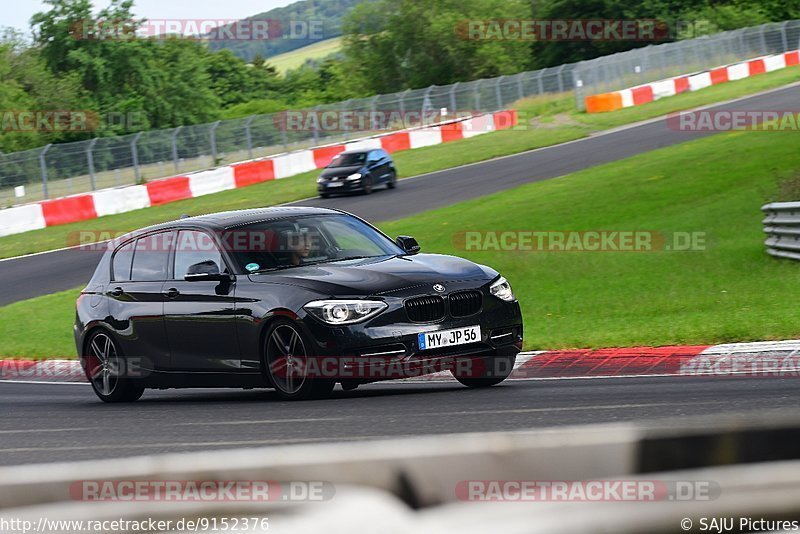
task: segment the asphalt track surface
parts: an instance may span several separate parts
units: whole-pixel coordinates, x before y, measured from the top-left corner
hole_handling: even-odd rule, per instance
[[[346,210],[372,221],[392,220],[525,184],[560,176],[598,165],[626,158],[638,154],[707,136],[714,132],[686,132],[669,129],[666,120],[662,119],[563,144],[457,168],[440,171],[400,182],[398,188],[392,191],[380,190],[368,196],[336,197],[324,200],[319,198],[298,202],[299,205],[327,206]],[[100,253],[71,249],[0,261],[0,305],[80,286],[88,281],[99,259]],[[734,111],[795,109],[800,99],[800,86],[789,87],[714,106],[707,109]]]
[[[764,416],[794,414],[800,401],[800,383],[796,378],[650,377],[634,378],[511,381],[489,389],[471,391],[457,383],[387,383],[367,385],[346,393],[337,388],[332,399],[304,402],[283,402],[270,390],[183,390],[147,391],[139,402],[126,405],[108,405],[98,401],[88,385],[28,384],[0,383],[0,405],[7,407],[0,421],[0,465],[5,465],[116,458],[172,452],[214,450],[298,443],[341,442],[419,435],[538,429],[569,425],[634,421],[652,427],[668,424],[668,419],[725,414]]]

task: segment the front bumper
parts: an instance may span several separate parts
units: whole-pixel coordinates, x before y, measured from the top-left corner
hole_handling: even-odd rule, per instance
[[[345,193],[359,191],[363,190],[363,178],[356,180],[347,180],[343,179],[333,180],[328,180],[321,182],[317,182],[317,191],[320,193],[332,194],[339,193]]]
[[[303,317],[302,323],[310,338],[314,340],[316,361],[312,365],[310,371],[338,381],[364,382],[418,376],[445,370],[459,369],[466,373],[474,363],[499,358],[513,358],[521,351],[523,336],[522,317],[518,301],[506,302],[488,294],[488,283],[476,288],[474,283],[446,283],[451,292],[466,289],[480,290],[483,295],[483,305],[480,312],[466,317],[452,317],[447,309],[444,319],[435,322],[419,323],[409,321],[404,304],[407,298],[422,296],[417,289],[406,294],[398,293],[380,296],[388,305],[387,309],[375,318],[359,324],[335,327],[327,325],[309,315]],[[433,349],[423,350],[419,347],[418,334],[478,325],[481,330],[481,339],[473,343]]]

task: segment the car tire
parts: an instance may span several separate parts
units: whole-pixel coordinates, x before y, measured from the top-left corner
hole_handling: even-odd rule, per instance
[[[308,358],[313,357],[312,345],[303,334],[301,330],[294,322],[287,319],[278,319],[270,324],[265,335],[262,349],[264,370],[270,383],[280,397],[284,400],[308,400],[325,398],[330,395],[335,385],[335,379],[310,378],[302,374],[307,370],[304,365]]]
[[[364,179],[363,188],[362,186],[362,191],[364,195],[368,195],[372,193],[373,187],[372,179],[371,176],[367,175]]]
[[[396,171],[392,170],[390,174],[390,177],[386,187],[389,189],[395,189],[397,185],[397,176]]]
[[[516,356],[498,356],[496,357],[473,360],[469,370],[465,372],[459,372],[455,370],[451,370],[451,374],[462,384],[470,388],[483,388],[496,385],[504,381],[511,374],[515,362]]]
[[[319,193],[319,197],[323,199],[325,199],[330,197],[330,194],[326,193]]]
[[[118,345],[111,334],[104,331],[93,332],[86,345],[85,353],[82,358],[84,362],[84,371],[95,393],[103,402],[112,403],[120,403],[133,402],[141,398],[144,392],[144,387],[140,386],[135,380],[124,376],[126,367],[124,358]]]

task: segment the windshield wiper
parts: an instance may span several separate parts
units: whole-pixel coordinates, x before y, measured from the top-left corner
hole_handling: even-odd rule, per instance
[[[310,266],[327,263],[372,258],[379,257],[381,256],[351,256],[353,257],[335,258],[298,264],[296,265],[292,264],[286,265],[282,265],[266,269],[261,269],[248,273],[251,274],[257,274],[277,271],[294,268]]]

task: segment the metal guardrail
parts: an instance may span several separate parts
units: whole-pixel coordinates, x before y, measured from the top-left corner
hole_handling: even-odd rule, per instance
[[[767,248],[767,253],[773,256],[800,261],[800,202],[777,202],[765,205],[761,209],[766,215],[763,221],[764,228],[763,230],[767,237],[765,244]]]
[[[293,445],[281,447],[229,450],[69,463],[0,467],[0,522],[25,521],[34,526],[45,520],[98,521],[232,517],[269,517],[269,532],[430,532],[436,534],[457,531],[469,534],[483,532],[532,533],[613,532],[624,534],[643,532],[679,532],[682,518],[697,525],[702,517],[798,518],[800,513],[800,452],[793,444],[800,438],[800,422],[793,416],[746,417],[724,416],[667,419],[658,427],[628,423],[511,432],[450,435],[359,442],[357,446],[343,443]],[[265,503],[245,498],[202,502],[152,498],[91,501],[80,497],[83,482],[202,481],[325,481],[333,491],[328,500],[294,502],[280,498]],[[681,498],[601,500],[579,502],[522,500],[515,504],[471,501],[455,489],[469,481],[578,481],[601,480],[655,481],[666,486],[698,482],[713,490],[706,495],[685,495]],[[58,532],[83,532],[87,529],[72,528]],[[267,532],[265,527],[247,532]]]

